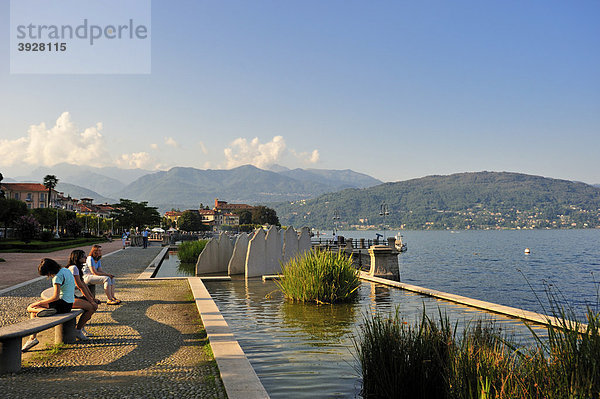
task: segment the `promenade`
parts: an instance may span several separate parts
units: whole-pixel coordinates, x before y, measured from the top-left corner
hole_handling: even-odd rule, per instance
[[[101,304],[86,328],[93,335],[89,341],[63,346],[59,351],[53,350],[53,329],[40,334],[40,344],[23,356],[23,370],[15,374],[0,375],[0,390],[3,398],[41,397],[62,398],[69,396],[103,398],[225,398],[226,394],[192,295],[187,280],[137,281],[137,277],[160,251],[159,245],[146,248],[126,248],[102,258],[103,268],[116,275],[116,294],[123,302],[116,306]],[[0,295],[0,326],[27,319],[26,305],[38,299],[41,291],[50,286],[49,280],[43,279]],[[16,268],[29,267],[35,269],[40,258],[46,256],[61,260],[70,250],[45,254],[14,254],[19,255],[35,255],[26,266],[15,265]],[[121,246],[119,242],[102,244],[106,254]],[[99,286],[96,293],[100,299],[106,299]],[[20,281],[29,281],[31,276],[23,276]]]
[[[22,282],[28,281],[35,278],[40,277],[38,273],[37,268],[41,258],[48,257],[53,259],[62,265],[66,265],[70,254],[75,249],[82,249],[86,254],[90,251],[92,244],[76,248],[64,249],[47,253],[0,253],[0,257],[6,260],[0,264],[0,291],[5,288],[10,287]],[[110,242],[101,243],[103,249],[103,253],[107,254],[122,248],[122,243],[120,239]]]

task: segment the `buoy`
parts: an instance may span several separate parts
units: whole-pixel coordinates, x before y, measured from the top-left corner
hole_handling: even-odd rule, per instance
[[[524,251],[525,254],[529,254],[530,253],[530,249],[528,248],[527,247]]]

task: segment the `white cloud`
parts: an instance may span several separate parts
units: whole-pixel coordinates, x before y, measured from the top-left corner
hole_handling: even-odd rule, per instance
[[[285,142],[282,136],[276,136],[270,141],[262,145],[256,137],[250,143],[244,138],[238,138],[231,143],[231,148],[225,148],[224,152],[227,162],[227,167],[232,168],[243,165],[250,164],[260,168],[265,168],[278,162],[281,157],[284,153],[286,146]]]
[[[303,152],[299,153],[293,150],[290,150],[290,153],[299,160],[303,163],[308,164],[313,164],[317,163],[320,159],[320,155],[319,151],[315,149],[311,153],[305,152]]]
[[[157,169],[160,165],[157,164],[156,160],[152,157],[146,152],[139,152],[135,153],[127,154],[122,154],[116,161],[117,166],[127,169],[139,168],[144,169]]]
[[[165,144],[169,145],[170,146],[175,148],[179,148],[179,145],[177,141],[171,137],[166,137],[165,140]]]
[[[159,146],[158,148],[158,144],[154,143],[153,143],[149,145],[151,146],[150,147],[154,150],[158,150]]]
[[[288,149],[283,136],[275,136],[272,140],[266,143],[260,143],[259,138],[253,138],[250,142],[244,138],[238,138],[231,143],[229,147],[224,150],[228,169],[243,165],[250,164],[260,168],[267,168],[273,164],[280,163],[286,154],[288,154],[305,164],[316,164],[320,159],[319,151],[315,149],[311,152],[298,152],[293,149]]]
[[[105,166],[110,163],[109,155],[101,131],[103,127],[101,122],[80,132],[73,123],[69,112],[63,112],[57,120],[54,127],[48,129],[44,123],[30,126],[26,136],[13,140],[0,140],[0,166],[8,166],[25,163],[31,165],[52,166],[59,163],[65,162],[78,165]]]

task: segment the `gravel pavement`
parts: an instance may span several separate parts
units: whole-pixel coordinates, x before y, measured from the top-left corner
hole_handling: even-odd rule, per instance
[[[102,261],[103,269],[117,276],[115,295],[124,302],[116,306],[101,304],[86,328],[93,336],[90,341],[62,346],[58,351],[53,345],[53,330],[49,330],[40,335],[40,344],[24,355],[22,372],[0,376],[0,395],[5,399],[30,397],[63,398],[68,396],[98,398],[227,398],[218,370],[186,280],[136,281],[137,277],[160,251],[160,247],[152,245],[149,249],[129,248],[104,257]],[[41,291],[50,286],[49,280],[42,280],[0,295],[0,326],[27,319],[26,306],[39,298]],[[97,286],[97,295],[102,301],[106,299],[101,288]]]

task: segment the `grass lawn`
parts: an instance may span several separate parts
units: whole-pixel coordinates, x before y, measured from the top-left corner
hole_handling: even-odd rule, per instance
[[[0,253],[38,253],[51,252],[59,250],[79,247],[83,245],[88,245],[98,243],[106,242],[105,238],[77,238],[75,239],[65,239],[46,241],[42,241],[34,240],[27,244],[19,240],[12,240],[0,241]]]

